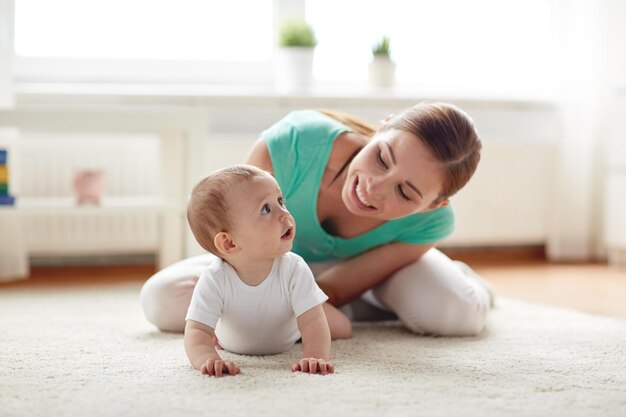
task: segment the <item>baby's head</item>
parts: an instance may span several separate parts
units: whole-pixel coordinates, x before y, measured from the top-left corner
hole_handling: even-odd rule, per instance
[[[187,218],[191,229],[197,241],[205,250],[227,260],[232,256],[245,256],[249,259],[258,259],[275,258],[291,250],[295,233],[295,226],[293,218],[285,208],[281,191],[275,179],[267,172],[250,165],[236,165],[214,172],[202,180],[193,188],[187,207]]]

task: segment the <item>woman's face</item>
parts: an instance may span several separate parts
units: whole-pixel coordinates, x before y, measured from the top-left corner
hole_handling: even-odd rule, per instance
[[[431,210],[448,204],[447,200],[434,205],[441,189],[441,165],[431,154],[427,147],[414,134],[394,129],[390,129],[377,133],[371,140],[357,155],[352,161],[348,169],[347,178],[342,190],[342,199],[347,209],[356,215],[384,220],[392,220],[416,213]]]

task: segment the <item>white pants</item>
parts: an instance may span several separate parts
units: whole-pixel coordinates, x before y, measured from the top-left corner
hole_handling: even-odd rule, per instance
[[[470,269],[453,261],[436,249],[431,249],[418,261],[403,268],[365,294],[362,298],[367,304],[359,300],[341,309],[353,319],[370,320],[389,318],[391,312],[397,316],[408,329],[415,333],[448,336],[469,336],[479,334],[484,327],[491,301],[489,291],[480,279],[475,276]],[[143,286],[140,296],[145,315],[149,321],[164,331],[182,332],[185,325],[185,318],[194,288],[202,270],[217,258],[213,255],[207,254],[182,260],[156,273]],[[316,275],[334,263],[311,264],[311,268]]]

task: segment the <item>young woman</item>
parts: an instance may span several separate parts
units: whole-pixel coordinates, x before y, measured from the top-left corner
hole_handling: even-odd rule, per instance
[[[474,173],[480,158],[481,143],[471,120],[463,111],[450,104],[417,104],[398,115],[388,115],[377,130],[350,116],[331,112],[307,110],[292,112],[263,133],[250,152],[247,162],[272,173],[281,187],[288,208],[297,223],[293,250],[308,262],[315,274],[318,284],[329,297],[328,303],[341,308],[350,318],[357,319],[396,316],[414,333],[456,336],[475,335],[483,329],[492,298],[486,284],[465,265],[451,260],[435,248],[435,244],[453,231],[454,217],[448,199],[465,185]],[[154,275],[142,288],[141,299],[147,318],[163,331],[182,331],[189,302],[200,272],[211,260],[204,255],[176,263]]]

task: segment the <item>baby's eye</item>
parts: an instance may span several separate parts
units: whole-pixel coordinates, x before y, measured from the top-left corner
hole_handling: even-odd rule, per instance
[[[269,205],[270,204],[264,204],[261,211],[263,215],[264,214],[268,214],[271,213],[271,209]]]
[[[284,200],[281,196],[279,199],[278,197],[278,204],[282,207],[286,206],[284,204]]]

